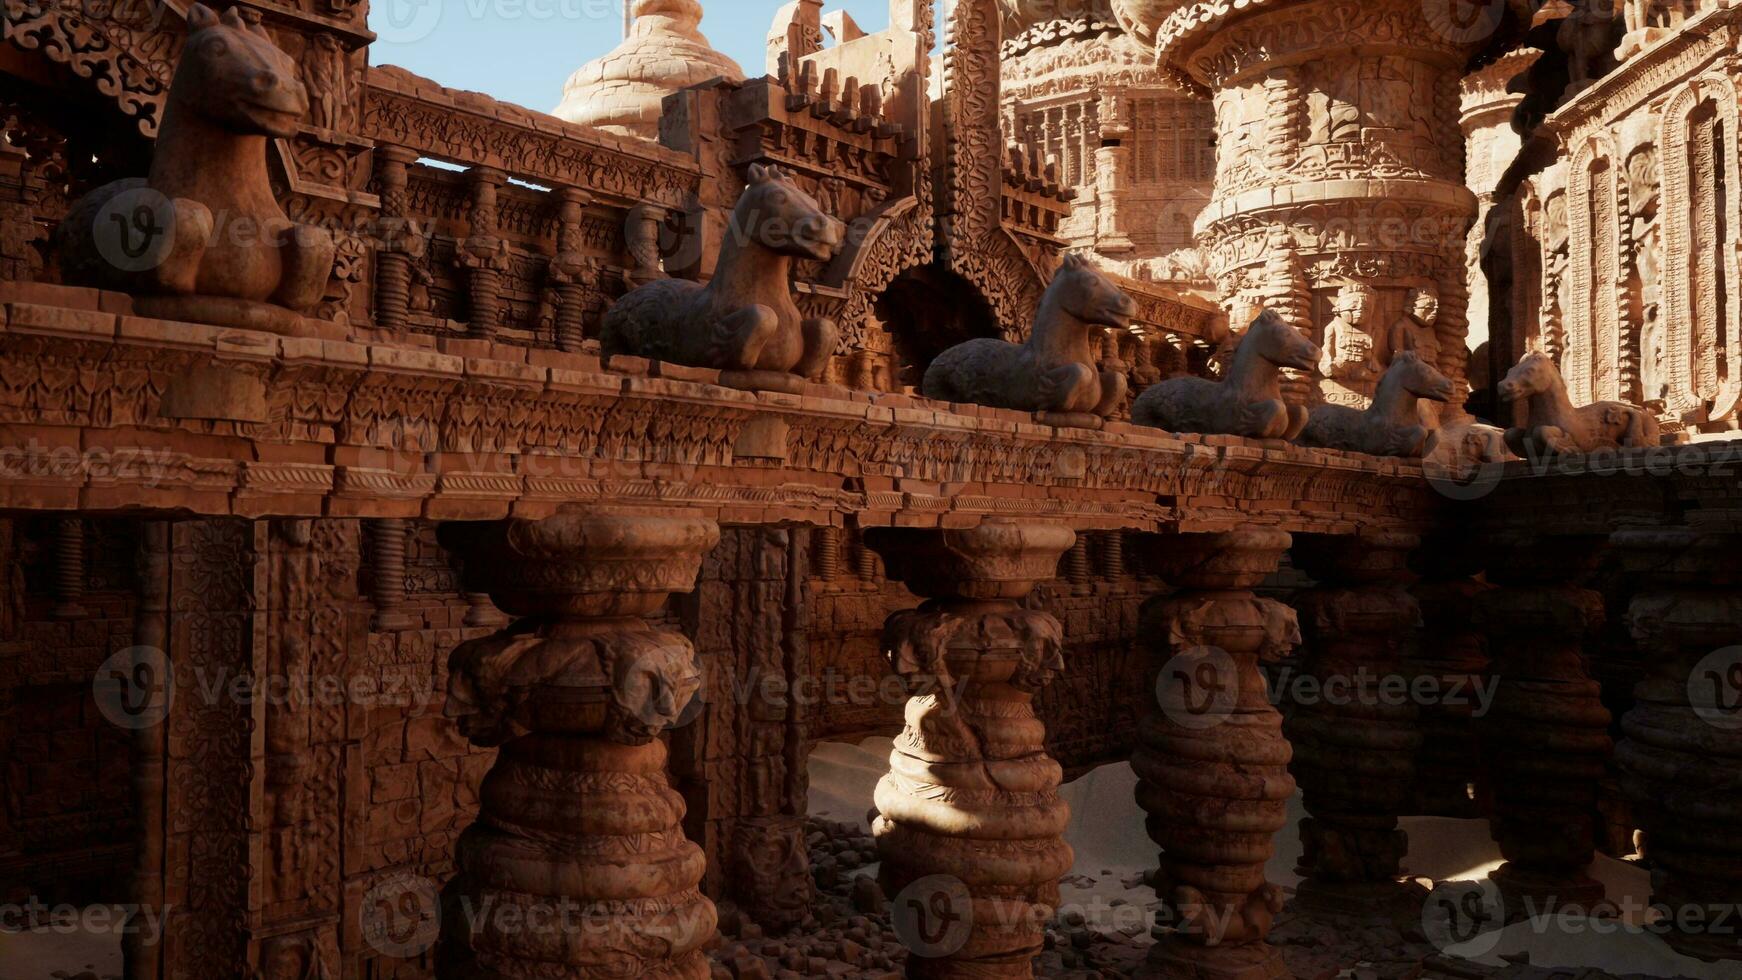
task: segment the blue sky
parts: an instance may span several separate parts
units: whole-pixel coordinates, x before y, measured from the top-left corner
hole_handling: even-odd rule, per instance
[[[575,69],[621,42],[622,0],[371,0],[370,27],[381,36],[370,52],[372,64],[395,64],[449,87],[478,91],[540,111],[549,111],[560,101],[563,84]],[[751,78],[764,73],[766,34],[782,0],[702,0],[705,13],[701,28],[714,47],[735,59]],[[874,32],[888,26],[887,0],[828,0],[824,10],[845,9],[867,31]]]

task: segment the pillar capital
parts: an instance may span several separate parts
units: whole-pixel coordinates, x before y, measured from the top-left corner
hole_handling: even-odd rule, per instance
[[[1248,590],[1257,586],[1276,571],[1281,558],[1293,544],[1291,534],[1277,529],[1243,526],[1227,532],[1177,535],[1163,538],[1156,551],[1157,570],[1164,580],[1182,589],[1205,590]]]
[[[1068,528],[1046,524],[989,521],[969,529],[873,529],[867,533],[867,543],[883,557],[890,578],[902,581],[913,593],[930,598],[1017,599],[1027,595],[1038,583],[1054,579],[1060,557],[1075,544],[1076,534]]]

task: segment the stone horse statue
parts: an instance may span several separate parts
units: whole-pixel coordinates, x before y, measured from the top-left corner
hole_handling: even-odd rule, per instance
[[[1286,404],[1282,399],[1279,369],[1289,367],[1308,372],[1317,368],[1321,353],[1318,346],[1272,311],[1264,309],[1245,332],[1234,355],[1226,380],[1218,382],[1195,377],[1177,377],[1152,385],[1139,396],[1133,407],[1133,422],[1174,432],[1236,435],[1257,438],[1295,438],[1307,424],[1307,409]]]
[[[973,339],[944,351],[931,364],[923,377],[922,393],[929,398],[1041,413],[1069,423],[1095,427],[1123,403],[1128,384],[1124,374],[1098,369],[1090,340],[1102,328],[1131,329],[1135,303],[1084,257],[1067,255],[1039,305],[1028,340],[1021,345],[994,338]]]
[[[845,225],[827,213],[777,166],[750,165],[748,183],[735,208],[723,251],[708,285],[680,279],[657,279],[626,294],[605,315],[601,339],[603,353],[645,357],[684,365],[722,370],[722,382],[733,387],[797,390],[797,379],[818,379],[835,351],[839,334],[832,319],[803,317],[792,297],[789,274],[794,257],[829,261],[845,240]]]
[[[1448,402],[1454,393],[1454,383],[1413,351],[1398,351],[1379,382],[1371,405],[1365,410],[1330,404],[1313,407],[1297,441],[1303,445],[1354,451],[1376,456],[1420,457],[1425,453],[1432,431],[1423,423],[1419,401],[1424,398],[1437,402]]]
[[[96,189],[75,203],[57,230],[55,243],[67,282],[135,293],[135,309],[143,315],[293,333],[299,331],[300,315],[320,302],[334,262],[335,244],[328,230],[291,222],[272,194],[267,167],[268,139],[293,137],[310,104],[295,61],[276,46],[263,25],[246,22],[234,6],[220,16],[197,2],[188,11],[189,34],[172,82],[148,177],[119,180]]]
[[[1622,402],[1605,401],[1582,407],[1572,405],[1564,381],[1554,361],[1544,352],[1533,352],[1526,354],[1498,385],[1499,398],[1513,403],[1524,402],[1523,423],[1506,431],[1505,440],[1512,452],[1523,458],[1540,458],[1548,455],[1583,453],[1602,448],[1631,448],[1655,446],[1661,442],[1658,421],[1649,411]]]

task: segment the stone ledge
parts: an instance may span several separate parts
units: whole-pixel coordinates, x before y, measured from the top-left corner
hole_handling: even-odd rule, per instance
[[[988,517],[1040,516],[1082,529],[1210,529],[1255,522],[1299,530],[1425,524],[1439,505],[1416,463],[1221,436],[1177,435],[1115,421],[1099,432],[1040,425],[1027,413],[811,385],[804,396],[721,388],[708,372],[635,364],[633,374],[602,369],[596,356],[545,351],[533,362],[367,343],[292,338],[104,313],[98,310],[13,303],[0,337],[0,507],[16,510],[140,510],[257,517],[367,516],[472,519],[547,515],[565,506],[599,502],[698,507],[721,520],[963,526]],[[169,420],[157,414],[163,392],[193,355],[210,352],[212,370],[246,372],[265,386],[268,418]],[[751,458],[733,452],[750,420],[769,417],[781,427],[762,431]],[[784,448],[767,440],[783,431]]]

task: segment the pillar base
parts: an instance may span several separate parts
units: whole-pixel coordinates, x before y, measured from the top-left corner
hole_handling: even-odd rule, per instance
[[[1532,916],[1565,912],[1586,912],[1598,906],[1605,900],[1606,892],[1602,884],[1582,874],[1546,874],[1520,869],[1508,862],[1490,874],[1490,879],[1499,889],[1503,899],[1506,922],[1511,923]]]
[[[1279,951],[1264,941],[1231,946],[1206,947],[1166,936],[1152,948],[1146,960],[1133,974],[1134,980],[1289,980],[1291,975]]]
[[[1430,891],[1411,879],[1353,882],[1323,882],[1308,879],[1300,882],[1292,905],[1297,911],[1326,913],[1335,915],[1363,917],[1386,912],[1405,922],[1419,922],[1423,905]]]

